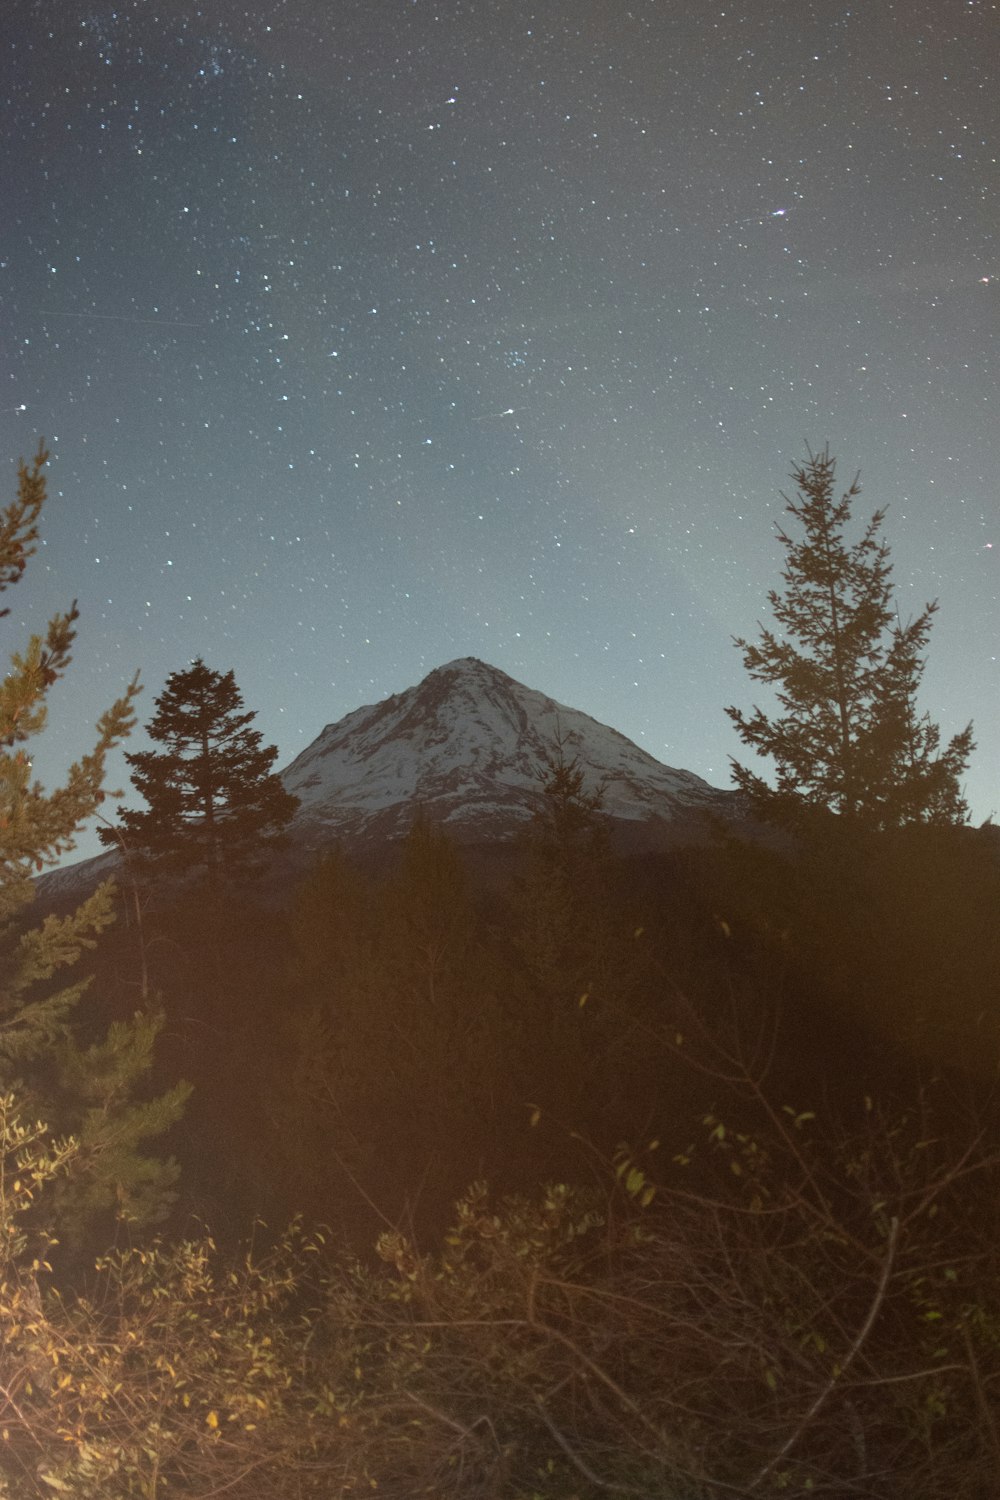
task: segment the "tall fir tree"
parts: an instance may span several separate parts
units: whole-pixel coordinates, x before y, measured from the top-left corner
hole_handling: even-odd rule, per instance
[[[261,745],[261,733],[249,727],[256,715],[245,709],[233,672],[214,672],[198,657],[187,670],[172,673],[156,703],[156,713],[147,728],[148,737],[165,748],[127,753],[133,784],[148,804],[145,809],[120,808],[121,829],[104,829],[100,837],[112,848],[121,838],[144,862],[178,872],[203,872],[214,886],[225,876],[256,873],[264,850],[277,844],[299,803],[272,770],[278,749]]]
[[[188,1089],[180,1084],[157,1099],[143,1098],[162,1017],[150,1011],[116,1022],[102,1039],[79,1008],[91,982],[87,977],[62,987],[54,977],[75,964],[113,920],[113,883],[102,884],[72,915],[47,915],[40,926],[28,926],[28,909],[37,896],[32,877],[73,849],[77,829],[100,809],[107,756],[133,726],[137,681],[98,719],[95,747],[70,768],[64,785],[48,793],[31,776],[31,759],[24,745],[45,728],[48,692],[69,666],[78,613],[75,603],[11,658],[11,667],[0,686],[0,1089],[16,1094],[23,1112],[42,1118],[57,1132],[72,1132],[79,1142],[71,1170],[60,1186],[60,1229],[71,1238],[107,1209],[144,1222],[160,1218],[174,1196],[175,1164],[142,1154],[144,1142],[158,1137],[181,1116]],[[19,581],[37,545],[38,521],[46,496],[44,444],[30,466],[20,464],[17,497],[0,516],[0,591]]]
[[[613,857],[602,784],[588,790],[585,768],[559,744],[546,759],[540,775],[542,797],[520,839],[520,857],[509,891],[509,931],[517,961],[510,1008],[517,1009],[528,1040],[523,1088],[542,1115],[560,1121],[562,1128],[593,1135],[625,1078],[624,1053],[630,1049],[628,1009],[635,977],[636,943],[620,869]]]
[[[521,838],[522,865],[513,892],[515,916],[516,945],[539,992],[567,997],[574,1002],[593,986],[607,897],[602,878],[608,867],[609,846],[603,813],[604,786],[590,792],[585,790],[585,774],[575,757],[567,759],[560,744],[553,755],[547,755],[540,779],[543,796]]]
[[[916,704],[936,602],[928,604],[912,622],[902,625],[895,610],[888,545],[880,535],[885,512],[877,510],[855,543],[845,537],[860,486],[857,477],[839,500],[835,498],[835,463],[826,448],[792,469],[798,497],[782,496],[802,535],[778,534],[785,551],[784,590],[767,594],[777,628],[762,627],[758,643],[736,640],[751,678],[774,687],[781,711],[771,716],[758,706],[749,716],[733,706],[726,710],[746,746],[775,762],[775,786],[734,760],[733,777],[760,816],[799,829],[810,814],[828,809],[853,826],[882,830],[914,823],[956,824],[968,817],[960,783],[973,747],[971,724],[941,749],[940,729]]]

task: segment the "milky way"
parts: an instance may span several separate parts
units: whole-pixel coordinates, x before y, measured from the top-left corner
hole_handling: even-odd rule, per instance
[[[506,0],[501,4],[390,0],[201,1],[7,0],[2,54],[0,160],[0,476],[12,494],[16,460],[45,435],[53,452],[44,546],[6,624],[11,649],[53,609],[80,598],[77,660],[52,701],[52,728],[35,761],[48,780],[88,744],[88,724],[139,668],[147,718],[167,674],[198,656],[235,676],[283,765],[342,714],[408,686],[445,660],[472,654],[616,727],[659,758],[725,786],[736,739],[722,708],[753,700],[731,637],[754,632],[782,563],[775,531],[792,462],[829,441],[845,485],[862,469],[861,514],[884,506],[903,616],[939,598],[922,703],[950,734],[974,717],[979,745],[967,785],[977,821],[1000,808],[1000,522],[996,477],[998,140],[997,9],[993,3],[657,0]]]

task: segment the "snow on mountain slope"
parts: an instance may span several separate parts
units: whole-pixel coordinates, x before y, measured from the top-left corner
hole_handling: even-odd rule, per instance
[[[432,671],[421,683],[376,705],[360,708],[330,726],[281,773],[285,786],[302,800],[291,829],[292,845],[274,867],[285,884],[321,850],[337,841],[353,853],[377,855],[407,832],[418,809],[443,826],[456,842],[486,849],[510,843],[543,800],[542,779],[548,756],[578,763],[587,793],[603,787],[603,806],[624,846],[662,848],[701,838],[705,830],[698,813],[707,809],[730,819],[738,814],[735,793],[718,790],[691,773],[666,767],[616,731],[515,681],[500,670],[473,658],[461,658]],[[120,856],[113,851],[39,877],[38,895],[52,903],[76,901],[102,878],[119,872]]]
[[[360,708],[326,729],[281,775],[286,787],[301,799],[299,825],[325,825],[329,836],[394,837],[407,829],[418,806],[460,840],[509,840],[539,802],[546,758],[560,754],[583,770],[585,791],[604,789],[604,811],[617,822],[660,824],[687,820],[697,808],[717,807],[729,798],[693,774],[667,768],[616,731],[521,684],[494,667],[473,658],[461,658],[432,671],[421,683],[376,705]]]

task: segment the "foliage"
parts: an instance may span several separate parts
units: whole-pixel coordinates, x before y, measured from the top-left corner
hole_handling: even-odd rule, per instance
[[[925,1083],[912,1068],[890,1106],[890,1086],[865,1099],[849,1079],[829,1080],[838,1059],[818,1057],[816,1091],[800,1104],[773,1079],[777,1038],[734,990],[731,1026],[723,1023],[725,991],[718,974],[698,1004],[664,981],[658,1020],[647,1014],[640,1043],[657,1057],[666,1091],[686,1072],[702,1082],[702,1124],[694,1136],[619,1144],[596,1193],[565,1184],[497,1199],[479,1184],[464,1197],[439,1249],[426,1250],[411,1231],[393,1228],[378,1241],[381,1269],[360,1264],[329,1282],[325,1338],[350,1340],[341,1364],[355,1367],[357,1381],[348,1412],[352,1474],[376,1480],[380,1494],[595,1500],[604,1494],[677,1495],[703,1500],[721,1494],[987,1500],[1000,1459],[996,1399],[1000,1383],[999,1144],[995,1100],[973,1110],[957,1085]],[[958,856],[972,834],[964,829],[907,829],[882,852],[930,875],[930,838]],[[926,949],[932,952],[939,921],[927,914]],[[720,917],[721,943],[736,941]]]
[[[46,700],[50,688],[68,668],[78,613],[75,602],[65,614],[53,616],[44,635],[32,635],[25,652],[12,654],[11,667],[0,686],[0,918],[7,922],[34,898],[31,876],[73,848],[73,836],[82,821],[92,816],[105,797],[102,788],[107,755],[122,740],[134,723],[133,701],[139,689],[136,681],[98,721],[95,748],[70,768],[65,785],[46,795],[31,779],[31,759],[22,746],[44,729],[47,715]],[[37,548],[38,520],[46,495],[44,470],[49,454],[41,445],[31,467],[20,463],[18,495],[0,517],[0,592],[18,581]],[[68,943],[80,932],[92,931],[103,907],[98,902],[78,928],[70,925],[63,929]],[[40,977],[45,960],[36,958],[36,972]],[[6,607],[0,617],[10,616]]]
[[[113,920],[111,883],[100,886],[73,914],[49,915],[37,927],[26,927],[27,910],[36,896],[32,876],[72,849],[78,827],[100,808],[107,755],[132,728],[137,681],[98,719],[94,749],[69,768],[65,783],[48,794],[31,777],[31,761],[24,745],[45,728],[47,693],[68,668],[77,612],[75,605],[49,622],[46,634],[32,636],[24,653],[16,653],[0,688],[0,1088],[14,1088],[31,1109],[45,1112],[57,1128],[80,1136],[72,1171],[61,1187],[63,1233],[79,1230],[99,1211],[111,1209],[139,1219],[157,1218],[171,1200],[176,1171],[172,1164],[141,1155],[141,1144],[165,1131],[180,1115],[187,1090],[181,1085],[156,1100],[139,1103],[136,1098],[148,1075],[159,1018],[149,1013],[116,1024],[102,1042],[81,1038],[78,1010],[90,983],[86,978],[62,987],[54,979],[77,962]],[[18,581],[36,548],[39,516],[46,496],[44,469],[49,456],[41,445],[32,466],[20,465],[18,496],[0,518],[0,589]]]
[[[912,1068],[892,1107],[867,1094],[850,1114],[829,1100],[806,1109],[783,1103],[769,1077],[774,1038],[748,1036],[737,1004],[730,1024],[721,1023],[719,1006],[700,1012],[677,996],[677,1013],[663,1029],[660,1043],[731,1097],[731,1109],[706,1113],[707,1146],[694,1144],[674,1158],[691,1182],[657,1199],[660,1209],[672,1196],[691,1217],[692,1331],[754,1355],[724,1358],[718,1371],[722,1401],[731,1404],[733,1438],[760,1455],[760,1467],[737,1485],[741,1493],[986,1496],[1000,1453],[993,1395],[1000,1372],[996,1197],[1000,1169],[996,1100],[987,1094],[975,1102],[945,1079],[928,1083]],[[754,1360],[771,1397],[750,1405]]]
[[[567,996],[572,1003],[591,990],[599,961],[603,876],[607,871],[609,851],[603,816],[603,788],[586,792],[584,771],[575,758],[566,759],[561,746],[544,767],[541,778],[542,800],[523,835],[523,869],[515,888],[514,906],[516,945],[532,978],[544,993]]]
[[[12,1098],[0,1099],[0,1493],[14,1500],[51,1492],[111,1500],[228,1493],[240,1500],[319,1500],[334,1493],[483,1500],[594,1500],[603,1495],[869,1496],[869,1500],[987,1497],[1000,1459],[994,1400],[1000,1373],[997,1159],[974,1134],[925,1140],[918,1116],[884,1119],[872,1104],[857,1131],[760,1098],[759,1131],[733,1129],[716,1114],[706,1115],[702,1137],[650,1194],[648,1172],[634,1164],[607,1177],[604,1192],[561,1184],[495,1201],[482,1183],[463,1196],[441,1246],[427,1252],[398,1228],[381,1235],[374,1262],[330,1260],[321,1239],[294,1226],[271,1248],[227,1260],[208,1236],[105,1254],[84,1292],[60,1294],[49,1285],[45,1237],[25,1230],[77,1148],[21,1121]]]
[[[397,868],[382,882],[369,879],[340,852],[323,859],[299,887],[292,912],[290,972],[271,1025],[264,1091],[274,1128],[262,1133],[271,1178],[297,1193],[287,1205],[329,1215],[332,1203],[360,1208],[359,1184],[372,1185],[381,1210],[394,1220],[410,1212],[440,1229],[456,1195],[470,1179],[488,1170],[494,1183],[513,1189],[568,1172],[581,1156],[580,1134],[597,1135],[605,1148],[641,1120],[662,1083],[662,1070],[636,1040],[640,1009],[633,993],[645,951],[606,879],[606,852],[591,808],[580,822],[571,786],[545,803],[552,820],[532,831],[516,892],[476,892],[458,851],[439,828],[418,817],[400,849]],[[553,851],[558,832],[573,819],[571,834]]]
[[[768,596],[777,629],[762,628],[758,644],[737,639],[750,678],[776,687],[781,712],[773,717],[757,706],[750,716],[735,708],[726,709],[745,745],[776,763],[776,787],[734,761],[734,779],[762,816],[799,827],[805,810],[827,809],[868,828],[892,828],[916,822],[957,823],[968,816],[959,783],[973,747],[971,725],[941,749],[939,728],[915,706],[935,604],[904,626],[895,615],[888,544],[880,537],[884,511],[876,511],[857,541],[850,543],[845,534],[860,487],[857,478],[839,500],[834,499],[835,462],[826,450],[792,469],[799,497],[786,500],[787,511],[803,529],[800,538],[778,531],[786,556],[783,594],[773,589]]]
[[[748,1495],[986,1496],[999,1452],[992,1409],[1000,1362],[995,1225],[976,1223],[978,1198],[996,1183],[997,1159],[966,1141],[958,1148],[922,1141],[915,1120],[881,1120],[873,1109],[856,1135],[791,1108],[764,1111],[762,1135],[732,1130],[717,1116],[705,1117],[705,1144],[651,1197],[647,1175],[633,1165],[605,1197],[563,1186],[495,1203],[480,1184],[459,1203],[456,1222],[438,1253],[423,1254],[407,1235],[391,1231],[378,1241],[382,1272],[359,1270],[329,1287],[328,1315],[335,1329],[355,1329],[358,1390],[352,1421],[365,1433],[363,1452],[381,1493],[391,1495],[593,1497],[609,1492],[638,1495]]]
[[[377,1181],[381,1205],[393,1218],[421,1200],[421,1211],[443,1213],[495,1141],[500,1119],[509,1110],[508,1076],[521,1049],[516,1018],[491,961],[490,943],[473,904],[459,856],[439,829],[418,817],[404,841],[397,870],[381,884],[370,882],[338,852],[319,862],[297,891],[291,925],[291,970],[278,1035],[283,1044],[282,1063],[266,1081],[269,1105],[281,1123],[264,1144],[282,1179],[292,1178],[308,1202],[328,1204],[336,1183]]]
[[[564,1129],[602,1136],[604,1147],[648,1108],[650,1078],[640,1081],[646,1049],[637,1039],[647,1005],[659,1008],[659,979],[650,993],[647,948],[631,894],[622,887],[621,868],[612,855],[602,784],[588,791],[583,767],[559,745],[541,773],[541,802],[520,839],[520,859],[506,900],[505,934],[517,963],[512,979],[526,1040],[522,1088],[543,1119],[560,1121]]]
[[[837,1094],[867,1071],[866,1088],[889,1097],[891,1059],[921,1057],[930,1069],[959,1068],[964,1075],[1000,1081],[1000,841],[994,827],[915,825],[858,838],[833,820],[825,838],[804,839],[794,851],[734,839],[700,854],[697,867],[704,923],[717,926],[715,970],[706,963],[707,933],[685,966],[682,982],[708,1005],[725,992],[728,972],[740,986],[745,1014],[757,1007],[782,1011],[778,1054],[790,1080],[810,1091],[821,1086]],[[678,967],[677,940],[661,950],[674,973]]]
[[[170,674],[146,734],[162,748],[127,753],[134,786],[148,804],[145,809],[123,808],[118,812],[122,830],[102,829],[101,839],[113,848],[123,836],[127,846],[150,863],[172,871],[202,871],[214,885],[225,875],[257,870],[263,849],[275,846],[294,813],[298,800],[285,790],[278,775],[271,770],[278,753],[276,747],[263,747],[261,733],[249,727],[256,714],[246,711],[233,672],[216,673],[198,657],[187,670]]]
[[[293,1227],[264,1255],[247,1254],[236,1265],[223,1260],[210,1237],[124,1249],[102,1256],[86,1292],[64,1295],[47,1286],[46,1237],[30,1237],[22,1226],[28,1210],[46,1199],[78,1149],[75,1141],[52,1141],[43,1125],[24,1126],[12,1098],[0,1098],[0,1494],[13,1500],[53,1493],[86,1497],[146,1497],[216,1493],[218,1487],[250,1500],[265,1475],[278,1475],[270,1494],[310,1495],[308,1487],[281,1490],[281,1474],[315,1447],[311,1424],[317,1407],[307,1382],[295,1377],[303,1362],[303,1296],[320,1244]]]

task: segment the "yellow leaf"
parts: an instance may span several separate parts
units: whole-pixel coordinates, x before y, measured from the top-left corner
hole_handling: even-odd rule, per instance
[[[206,1423],[210,1428],[215,1429],[219,1426],[219,1419],[215,1410],[211,1410],[207,1415],[205,1419]]]

